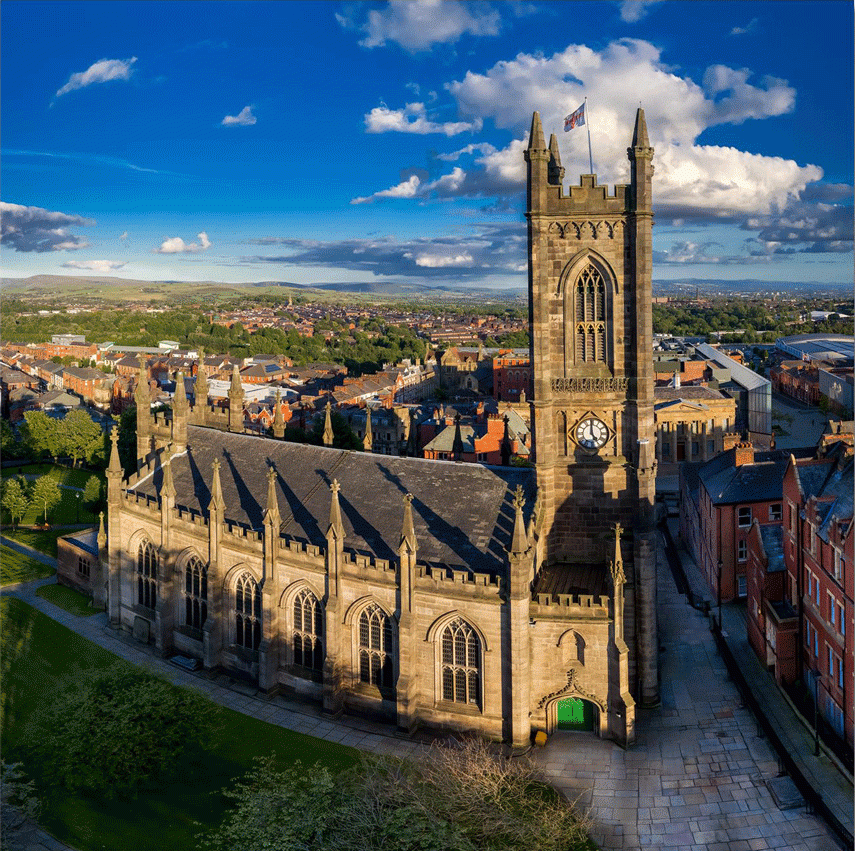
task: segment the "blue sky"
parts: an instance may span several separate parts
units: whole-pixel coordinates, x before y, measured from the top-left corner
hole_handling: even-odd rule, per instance
[[[853,8],[850,1],[820,2],[469,2],[422,0],[389,3],[277,2],[4,2],[2,8],[2,274],[103,274],[138,279],[313,282],[391,280],[466,286],[525,287],[522,150],[534,108],[559,138],[568,183],[589,170],[585,129],[562,132],[562,118],[587,98],[595,169],[602,184],[627,181],[626,153],[636,106],[644,105],[655,152],[655,279],[852,282]]]

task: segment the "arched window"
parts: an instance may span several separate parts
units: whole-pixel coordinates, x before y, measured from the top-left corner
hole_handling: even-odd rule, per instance
[[[138,604],[153,609],[157,606],[157,558],[154,546],[150,541],[145,540],[140,543],[138,551],[137,570]]]
[[[442,672],[442,696],[444,700],[476,705],[480,705],[481,687],[481,642],[472,627],[459,617],[453,621],[442,631],[441,638]]]
[[[249,574],[244,574],[237,579],[235,594],[235,644],[250,650],[258,650],[261,638],[261,627],[262,607],[261,592],[257,582]]]
[[[372,604],[361,613],[359,619],[359,659],[360,681],[389,689],[393,684],[392,641],[392,626],[391,619],[376,604]]]
[[[323,614],[320,602],[314,594],[307,589],[303,589],[295,596],[293,615],[293,658],[294,664],[320,673],[323,668],[324,656],[323,633]]]
[[[590,264],[581,271],[574,288],[574,319],[575,353],[577,363],[584,362],[606,362],[606,284],[600,272]]]
[[[197,630],[202,628],[207,618],[207,568],[198,558],[194,557],[189,560],[185,569],[185,622],[187,626]]]

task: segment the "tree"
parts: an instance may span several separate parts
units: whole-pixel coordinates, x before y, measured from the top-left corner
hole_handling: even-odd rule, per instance
[[[43,710],[46,716],[38,728],[48,734],[31,748],[44,763],[50,779],[72,790],[83,790],[108,797],[133,795],[145,784],[151,781],[156,783],[173,776],[181,758],[190,748],[205,746],[211,728],[209,720],[210,704],[193,689],[178,688],[146,671],[121,663],[107,669],[81,672],[58,699]]]
[[[321,764],[306,768],[298,764],[284,771],[276,770],[272,758],[258,759],[246,777],[224,795],[236,803],[221,827],[204,839],[200,847],[217,851],[238,848],[263,848],[272,851],[320,851],[331,847],[343,851],[522,851],[535,848],[545,851],[581,851],[588,848],[587,825],[554,789],[541,782],[532,763],[525,759],[506,759],[494,753],[486,742],[473,738],[461,744],[435,744],[428,753],[410,764],[391,757],[363,757],[361,764],[334,777]]]
[[[27,493],[28,489],[25,481],[20,478],[13,478],[6,481],[3,488],[2,507],[10,514],[14,527],[22,520],[30,506],[30,499]]]
[[[82,499],[84,504],[94,514],[102,498],[102,492],[101,483],[98,477],[94,475],[87,480],[83,490]]]
[[[62,494],[58,481],[54,478],[48,475],[43,475],[35,481],[31,494],[32,502],[39,506],[44,512],[44,517],[45,525],[47,522],[47,515],[61,502]]]
[[[24,413],[25,424],[23,428],[25,441],[29,447],[32,454],[37,457],[48,455],[55,460],[63,450],[63,444],[58,421],[41,411],[29,411]]]
[[[77,466],[79,460],[91,458],[103,449],[103,435],[100,426],[92,420],[84,410],[77,410],[68,414],[63,421],[61,432],[64,452],[71,456],[74,466]]]

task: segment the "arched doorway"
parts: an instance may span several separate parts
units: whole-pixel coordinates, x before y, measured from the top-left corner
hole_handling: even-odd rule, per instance
[[[577,696],[569,696],[556,701],[555,708],[555,730],[591,731],[595,730],[595,720],[597,713],[597,707],[592,703]]]

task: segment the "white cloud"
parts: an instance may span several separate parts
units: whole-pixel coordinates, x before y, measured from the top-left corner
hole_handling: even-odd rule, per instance
[[[474,261],[472,256],[469,252],[461,254],[451,255],[420,254],[415,257],[415,264],[420,267],[425,268],[471,267]]]
[[[392,131],[417,134],[441,133],[450,136],[463,132],[478,132],[483,124],[478,118],[468,122],[435,122],[428,119],[425,104],[417,102],[407,104],[403,109],[391,110],[384,105],[373,109],[364,117],[367,133],[380,133]]]
[[[128,80],[132,72],[132,66],[137,60],[137,56],[122,60],[116,59],[102,59],[90,66],[86,71],[73,73],[65,84],[56,93],[57,98],[71,91],[89,86],[95,83],[101,83],[116,80]]]
[[[494,146],[488,143],[475,143],[467,145],[463,148],[456,151],[444,154],[440,153],[436,155],[436,159],[449,162],[458,160],[462,156],[466,156],[475,153],[480,153],[485,154],[494,153],[496,150]]]
[[[116,270],[125,266],[126,262],[102,260],[91,260],[89,261],[69,261],[62,264],[63,268],[68,268],[94,271],[104,273]]]
[[[201,242],[186,244],[181,237],[168,238],[164,240],[159,248],[152,250],[156,253],[168,254],[183,253],[193,253],[207,250],[212,244],[208,238],[207,234],[203,231],[196,235]]]
[[[421,182],[418,176],[412,175],[411,177],[395,186],[388,189],[376,192],[369,196],[358,197],[351,200],[350,204],[360,204],[367,203],[380,198],[408,198],[415,197],[419,192]]]
[[[85,240],[68,232],[71,226],[94,226],[96,221],[81,216],[52,211],[38,207],[21,205],[0,201],[0,243],[17,251],[41,253],[51,251],[80,249],[89,246]]]
[[[714,99],[713,113],[710,117],[710,124],[726,123],[739,124],[750,118],[757,119],[785,114],[793,109],[796,92],[784,80],[768,76],[763,78],[761,88],[747,83],[752,71],[745,69],[736,70],[720,65],[714,65],[707,69],[704,76],[704,88]]]
[[[732,28],[730,35],[739,35],[746,34],[754,30],[758,22],[758,18],[753,18],[748,24],[743,27],[736,26]]]
[[[227,126],[250,126],[256,124],[257,118],[252,113],[252,104],[244,107],[238,115],[234,116],[225,116],[220,124]]]
[[[619,3],[621,19],[627,23],[633,23],[637,22],[647,15],[651,7],[655,6],[663,0],[623,0]]]
[[[512,60],[498,62],[484,73],[468,72],[464,78],[445,86],[457,102],[461,120],[492,119],[497,127],[509,129],[516,137],[503,149],[484,147],[464,176],[422,184],[411,197],[423,197],[431,192],[466,195],[481,197],[519,192],[525,185],[525,164],[522,155],[533,106],[540,106],[545,131],[559,134],[563,160],[569,174],[589,171],[587,137],[584,132],[562,133],[563,117],[587,97],[596,171],[601,183],[624,183],[629,179],[626,151],[639,98],[645,107],[652,144],[656,147],[656,209],[670,216],[735,217],[783,209],[812,181],[820,179],[823,171],[814,165],[801,166],[791,160],[744,152],[735,148],[700,145],[696,140],[709,126],[783,114],[793,108],[795,93],[784,81],[768,77],[753,85],[750,72],[719,65],[709,69],[702,85],[666,66],[657,47],[642,40],[622,39],[596,51],[584,45],[572,45],[550,56],[519,54]],[[466,148],[443,157],[450,160],[476,149]]]
[[[462,3],[443,0],[406,0],[406,2],[391,2],[383,9],[369,11],[367,21],[359,27],[367,35],[359,43],[365,47],[373,48],[393,42],[412,52],[428,49],[439,43],[454,43],[464,34],[494,36],[499,34],[500,14],[488,4],[483,2]],[[352,26],[351,19],[337,14],[338,21],[344,26]]]

